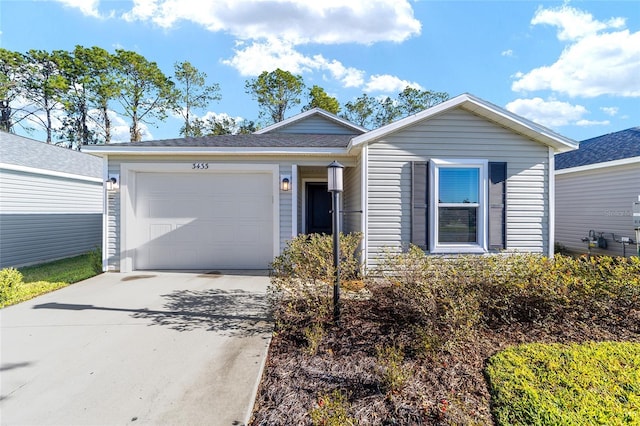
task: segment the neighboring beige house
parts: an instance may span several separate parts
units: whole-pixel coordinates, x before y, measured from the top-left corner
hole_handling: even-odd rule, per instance
[[[636,244],[624,245],[620,242],[625,237],[635,241],[636,238],[632,219],[632,205],[639,200],[640,194],[640,126],[582,141],[578,150],[562,154],[556,155],[556,241],[575,253],[587,253],[589,242],[582,239],[595,237],[596,243],[591,242],[591,253],[617,256],[637,254]],[[601,236],[600,245],[596,242]]]
[[[327,165],[335,160],[345,165],[342,199],[342,231],[363,233],[362,254],[367,266],[373,266],[385,252],[405,250],[412,242],[432,254],[457,253],[488,253],[506,250],[552,254],[554,237],[553,158],[556,153],[576,149],[577,143],[472,95],[465,94],[371,132],[323,110],[313,109],[252,134],[177,139],[88,147],[84,151],[103,157],[106,179],[113,176],[118,182],[108,193],[105,215],[105,269],[124,271],[148,269],[265,269],[291,238],[301,233],[330,232],[330,198],[326,191]],[[291,182],[287,191],[281,183]]]
[[[102,240],[103,183],[102,174],[102,163],[99,158],[86,154],[5,132],[0,130],[0,267],[15,267],[48,261],[81,254],[101,246]]]

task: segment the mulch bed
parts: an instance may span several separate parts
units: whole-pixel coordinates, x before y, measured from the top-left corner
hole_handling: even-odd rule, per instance
[[[640,341],[639,312],[634,312],[624,321],[592,322],[583,320],[555,322],[551,321],[544,324],[522,323],[477,331],[473,337],[456,345],[454,349],[438,352],[426,357],[411,352],[413,335],[409,331],[411,324],[399,324],[396,318],[389,318],[392,309],[367,300],[347,300],[343,300],[342,327],[327,326],[323,339],[315,355],[308,354],[305,338],[299,330],[276,333],[272,341],[263,378],[260,387],[251,425],[312,425],[310,412],[323,404],[323,396],[337,389],[344,393],[348,400],[348,414],[361,425],[430,425],[461,424],[492,425],[493,421],[490,409],[490,397],[483,372],[487,358],[507,347],[527,342],[568,343],[591,341]],[[400,389],[388,392],[382,382],[376,349],[379,345],[402,345],[405,349],[404,368],[410,373],[409,378]]]

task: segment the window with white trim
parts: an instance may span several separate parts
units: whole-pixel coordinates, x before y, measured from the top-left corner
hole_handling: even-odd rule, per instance
[[[486,238],[487,202],[487,160],[448,160],[432,159],[430,169],[430,227],[433,231],[430,236],[430,243],[431,251],[435,253],[465,253],[484,252],[487,248]]]

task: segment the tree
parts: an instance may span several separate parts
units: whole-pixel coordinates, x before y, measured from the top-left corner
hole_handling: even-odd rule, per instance
[[[301,103],[300,98],[305,87],[301,75],[294,75],[287,71],[284,71],[279,68],[271,72],[263,71],[257,78],[245,81],[245,89],[246,93],[252,95],[253,99],[257,100],[260,110],[259,116],[263,118],[266,117],[273,123],[277,123],[285,119],[285,114],[288,109]]]
[[[0,119],[0,129],[8,132],[12,130],[14,118],[13,117],[14,112],[11,107],[11,104],[20,94],[22,82],[22,70],[24,69],[25,59],[23,55],[19,53],[0,48],[0,100],[1,104]]]
[[[402,117],[402,113],[400,108],[398,107],[397,102],[389,97],[387,97],[383,100],[378,102],[375,109],[374,122],[374,127],[380,127],[390,123]]]
[[[338,114],[341,108],[339,103],[337,99],[328,95],[323,88],[315,85],[309,90],[308,98],[309,96],[309,103],[302,108],[302,111],[306,111],[315,108],[320,108],[334,114]]]
[[[211,117],[205,120],[197,118],[193,120],[192,127],[193,137],[234,134],[249,134],[254,132],[257,130],[254,122],[227,116],[221,116],[217,117]]]
[[[409,116],[431,107],[449,99],[448,93],[444,92],[436,92],[425,90],[421,90],[408,86],[398,95],[397,106],[400,112],[403,117]]]
[[[61,102],[61,97],[68,87],[68,83],[63,75],[59,64],[61,59],[58,52],[51,53],[41,50],[31,50],[25,56],[25,62],[22,71],[22,80],[21,94],[30,104],[23,109],[24,118],[28,117],[31,121],[40,123],[47,133],[46,142],[52,144],[52,135],[54,131],[54,111],[60,110]]]
[[[110,103],[115,100],[120,92],[121,87],[117,80],[115,58],[112,54],[101,48],[96,47],[84,50],[84,55],[87,61],[88,71],[92,77],[85,82],[88,98],[90,108],[96,112],[90,111],[89,117],[97,128],[95,132],[96,136],[107,144],[111,142],[111,120],[109,116],[110,110]]]
[[[150,62],[141,55],[134,52],[117,49],[116,54],[118,81],[121,87],[119,99],[123,109],[122,113],[131,119],[130,128],[130,142],[139,142],[142,138],[141,123],[152,124],[154,118],[164,120],[168,111],[175,108],[177,93],[171,80],[164,75],[155,62]]]
[[[183,117],[185,123],[180,133],[186,137],[195,136],[192,131],[192,124],[191,113],[193,109],[204,108],[212,101],[217,101],[221,99],[218,84],[208,86],[205,84],[206,80],[206,74],[199,71],[187,61],[174,64],[175,76],[178,86],[178,96],[175,110]]]
[[[365,93],[364,93],[354,101],[347,102],[344,106],[344,112],[342,117],[354,123],[363,127],[370,127],[373,123],[372,118],[378,107],[378,102],[376,99],[369,96]]]

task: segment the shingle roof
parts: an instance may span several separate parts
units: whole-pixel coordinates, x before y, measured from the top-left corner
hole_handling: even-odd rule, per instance
[[[0,130],[0,163],[33,168],[97,178],[102,177],[102,160],[94,156],[80,152],[9,133]]]
[[[233,148],[267,148],[271,147],[284,148],[346,148],[353,135],[302,134],[266,133],[268,134],[248,134],[211,136],[180,138],[135,142],[107,145],[103,146],[124,147],[128,146],[143,147],[210,147]]]
[[[555,155],[555,166],[556,170],[582,166],[640,156],[640,127],[635,127],[624,130],[608,134],[593,138],[580,142],[579,149],[561,154]]]

